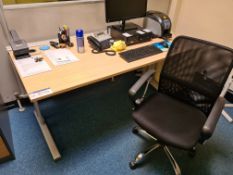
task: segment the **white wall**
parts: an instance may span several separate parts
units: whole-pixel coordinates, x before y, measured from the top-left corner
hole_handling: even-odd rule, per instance
[[[173,29],[176,34],[182,34],[189,35],[219,43],[227,46],[233,48],[233,9],[233,0],[193,0],[181,0],[179,9],[178,14],[176,18],[175,24]]]
[[[90,32],[104,29],[106,26],[105,20],[104,5],[103,0],[102,2],[76,3],[51,6],[16,9],[6,9],[5,14],[10,28],[16,29],[20,36],[29,42],[33,41],[37,41],[47,39],[55,38],[58,27],[66,23],[70,28],[72,33],[74,33],[74,30],[78,28],[83,28],[85,32]],[[7,43],[1,40],[0,49],[0,91],[3,97],[4,102],[8,102],[14,100],[13,93],[18,90],[18,87],[11,68],[10,69],[9,63],[5,49]],[[148,10],[157,10],[167,12],[169,7],[169,0],[149,0],[148,6]],[[4,37],[2,32],[0,29],[0,38]],[[140,23],[142,20],[135,20]]]
[[[59,5],[43,7],[34,8],[20,9],[6,10],[5,13],[7,20],[8,20],[9,28],[13,28],[17,30],[20,35],[28,41],[35,41],[52,38],[55,38],[58,30],[58,27],[64,25],[62,24],[67,24],[70,28],[73,33],[76,28],[83,28],[87,32],[103,29],[105,26],[104,13],[104,7],[102,2],[98,2],[94,3],[83,3],[67,4],[63,4],[63,6]]]
[[[3,32],[1,27],[0,30],[0,36],[1,40],[0,45],[0,95],[1,95],[4,102],[8,102],[15,98],[12,95],[14,91],[15,93],[18,89],[18,86],[17,86],[15,77],[11,69],[11,65],[7,57],[8,56],[6,51],[5,50],[6,43],[7,43],[3,35]]]

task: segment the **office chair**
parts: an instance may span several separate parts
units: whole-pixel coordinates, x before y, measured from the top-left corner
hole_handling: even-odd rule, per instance
[[[158,148],[162,148],[169,159],[172,165],[176,175],[180,175],[181,171],[176,161],[172,155],[168,147],[172,147],[188,151],[194,157],[196,150],[196,144],[203,143],[212,136],[221,113],[224,106],[224,98],[220,94],[232,68],[233,64],[233,50],[213,43],[185,36],[178,36],[173,42],[166,57],[160,76],[159,84],[157,92],[146,98],[145,92],[155,71],[151,70],[147,71],[131,88],[129,92],[130,97],[134,105],[133,118],[138,125],[133,128],[133,133],[137,133],[138,135],[151,138],[155,141],[154,145],[143,152],[138,154],[135,159],[129,164],[131,169],[135,169],[147,155]],[[146,87],[143,96],[136,99],[137,93],[145,83]]]

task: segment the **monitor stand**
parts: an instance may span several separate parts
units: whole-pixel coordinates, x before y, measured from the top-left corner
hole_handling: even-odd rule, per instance
[[[138,25],[131,22],[127,23],[126,24],[124,20],[123,20],[121,25],[115,25],[111,27],[120,32],[125,32],[133,30],[136,30],[140,28]]]

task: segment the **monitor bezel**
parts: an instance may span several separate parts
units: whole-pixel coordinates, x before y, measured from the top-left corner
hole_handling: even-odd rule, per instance
[[[146,9],[145,10],[145,14],[140,16],[136,16],[123,18],[119,19],[114,19],[112,20],[107,18],[107,7],[106,2],[111,0],[105,0],[105,17],[106,23],[116,22],[119,21],[124,21],[137,18],[141,18],[146,16],[147,10],[148,0],[145,0],[145,5]]]

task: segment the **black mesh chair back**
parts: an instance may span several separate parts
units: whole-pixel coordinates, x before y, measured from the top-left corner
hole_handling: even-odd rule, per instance
[[[233,50],[213,43],[185,36],[180,36],[175,39],[168,53],[161,73],[158,91],[190,104],[198,108],[207,115],[209,114],[215,101],[220,94],[226,80],[232,68],[233,64]]]

